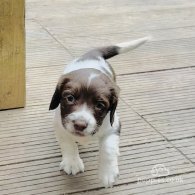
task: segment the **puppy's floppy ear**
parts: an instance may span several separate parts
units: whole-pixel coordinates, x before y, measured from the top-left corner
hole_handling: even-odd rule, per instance
[[[66,77],[68,76],[66,75],[62,75],[59,79],[59,80],[54,93],[49,107],[49,110],[53,110],[57,108],[60,103],[61,99],[61,97],[62,87],[68,82],[69,82],[70,79]]]
[[[50,103],[49,110],[53,110],[57,108],[60,102],[61,98],[60,90],[57,85],[51,101]]]
[[[111,89],[111,95],[110,110],[110,121],[111,127],[114,121],[114,116],[118,102],[119,90],[120,90],[118,86],[115,86],[115,88]]]

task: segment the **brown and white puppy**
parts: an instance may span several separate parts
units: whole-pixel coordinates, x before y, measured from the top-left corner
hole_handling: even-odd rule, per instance
[[[77,142],[84,144],[93,139],[99,139],[100,153],[99,176],[105,187],[109,187],[113,185],[119,174],[118,166],[119,144],[120,122],[115,110],[117,106],[119,94],[119,89],[115,82],[115,75],[113,69],[105,60],[121,53],[127,52],[141,45],[147,41],[148,37],[107,47],[92,50],[74,61],[65,68],[64,73],[60,78],[50,104],[50,110],[56,109],[54,122],[57,139],[60,145],[62,154],[62,161],[60,164],[60,168],[64,170],[67,174],[76,174],[84,171],[84,165],[82,160],[79,155]]]

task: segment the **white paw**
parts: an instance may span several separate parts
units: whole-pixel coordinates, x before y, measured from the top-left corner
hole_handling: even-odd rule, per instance
[[[80,172],[84,172],[84,165],[82,159],[79,157],[73,158],[75,157],[65,157],[60,164],[60,170],[64,170],[68,175],[73,174],[71,175],[75,175]]]
[[[106,168],[105,166],[101,168],[100,169],[99,173],[99,177],[103,184],[106,188],[111,187],[112,187],[114,183],[115,183],[119,176],[119,170],[117,165],[113,166],[110,166]]]

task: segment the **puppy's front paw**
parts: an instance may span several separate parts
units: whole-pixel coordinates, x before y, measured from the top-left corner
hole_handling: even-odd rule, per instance
[[[69,176],[70,174],[75,175],[80,172],[84,172],[84,165],[82,159],[79,157],[73,158],[75,157],[64,157],[61,163],[60,164],[60,170],[64,170]]]
[[[110,166],[108,167],[104,166],[103,168],[103,165],[100,169],[99,173],[99,177],[103,184],[106,188],[111,187],[112,187],[114,183],[115,183],[119,176],[119,170],[117,165],[115,166]]]

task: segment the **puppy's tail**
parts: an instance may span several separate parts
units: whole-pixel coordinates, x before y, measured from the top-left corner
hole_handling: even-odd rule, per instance
[[[143,38],[137,39],[132,41],[120,43],[116,45],[118,48],[117,50],[118,54],[125,53],[136,48],[140,46],[146,42],[152,39],[150,38],[152,37],[145,37]]]
[[[116,55],[120,54],[125,53],[136,48],[140,46],[151,39],[151,37],[145,37],[143,38],[137,39],[132,41],[120,43],[113,46],[109,46],[95,49],[90,51],[83,56],[85,58],[92,58],[101,57],[105,59],[108,59]]]

